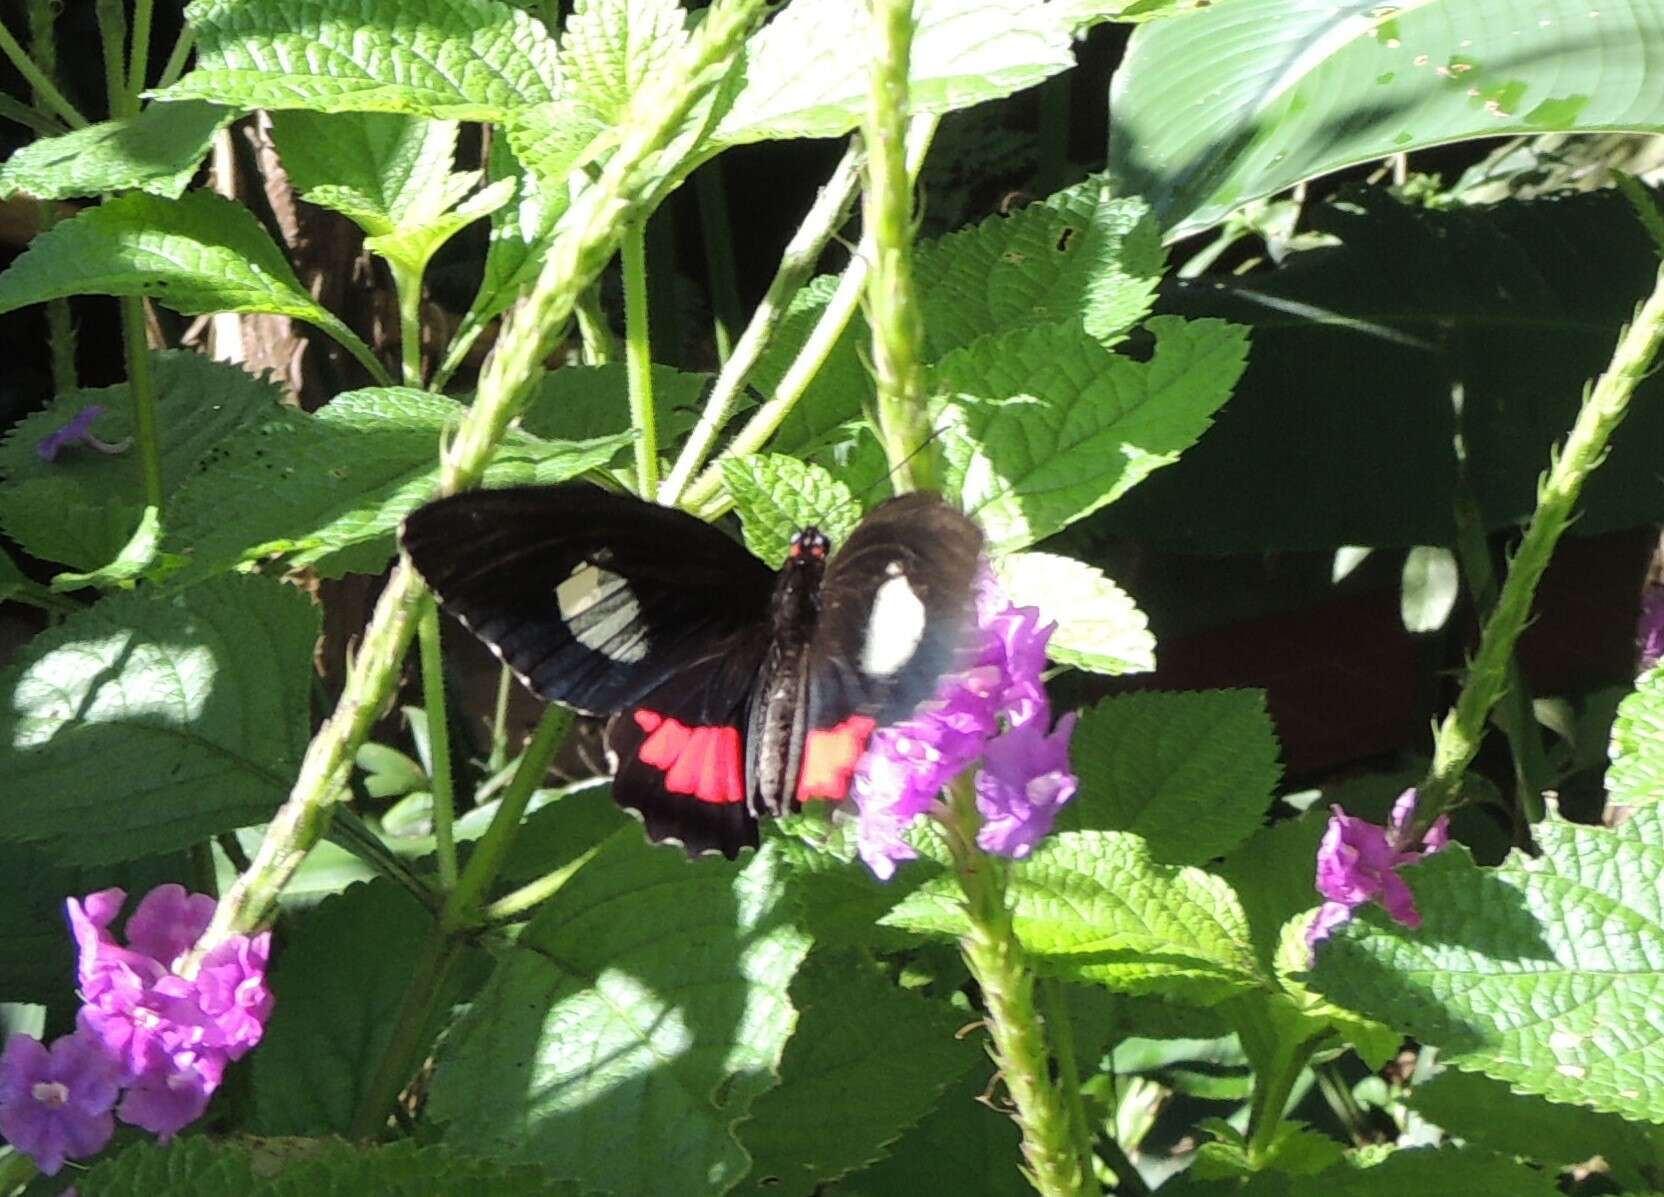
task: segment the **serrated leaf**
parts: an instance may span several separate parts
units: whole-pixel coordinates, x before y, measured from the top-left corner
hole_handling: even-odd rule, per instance
[[[916,941],[905,932],[879,924],[880,917],[940,869],[927,859],[918,860],[888,883],[876,883],[869,869],[856,856],[849,826],[834,824],[822,839],[781,837],[778,845],[788,885],[801,901],[806,927],[818,948],[827,949],[853,946],[898,948],[914,946]]]
[[[478,172],[467,172],[449,176],[444,184],[424,198],[407,216],[409,223],[384,234],[365,238],[366,248],[414,276],[423,271],[434,254],[451,238],[468,225],[499,210],[512,198],[516,183],[514,179],[502,179],[485,187],[448,210],[449,204],[464,195],[478,180]]]
[[[105,407],[92,429],[102,441],[118,443],[132,437],[130,388],[124,383],[112,387],[72,391],[16,424],[0,444],[0,471],[7,484],[0,488],[0,527],[36,556],[88,570],[110,563],[130,539],[145,509],[142,484],[132,452],[110,455],[83,448],[66,448],[50,463],[39,459],[36,444],[93,403]],[[282,394],[274,385],[230,364],[185,351],[162,351],[150,355],[152,382],[157,408],[160,464],[164,495],[172,494],[218,444],[278,412]]]
[[[443,396],[402,388],[373,388],[342,395],[311,416],[291,412],[237,437],[173,498],[165,522],[169,548],[189,559],[167,578],[179,585],[281,552],[293,566],[316,564],[332,575],[326,559],[341,550],[373,542],[386,545],[383,563],[392,554],[391,534],[405,514],[433,495],[437,481],[439,436],[462,418],[463,405]],[[514,432],[485,472],[486,485],[562,481],[609,461],[628,437],[556,443]]]
[[[191,1134],[166,1146],[142,1141],[130,1145],[76,1177],[75,1189],[83,1197],[156,1197],[159,1193],[172,1197],[222,1197],[229,1193],[252,1194],[256,1188],[255,1153],[247,1146],[224,1143]]]
[[[196,67],[162,95],[208,99],[249,107],[405,113],[454,120],[505,122],[519,108],[555,99],[561,91],[555,44],[542,25],[528,14],[494,0],[401,0],[367,9],[357,0],[195,0],[186,11],[197,40]]]
[[[284,315],[313,324],[365,360],[370,352],[349,328],[307,294],[281,251],[247,209],[212,192],[200,189],[173,200],[135,192],[89,208],[38,236],[0,277],[0,313],[47,300],[81,294],[145,296],[186,316],[214,312],[254,312]]]
[[[679,0],[578,0],[566,21],[560,61],[573,94],[604,122],[617,123],[632,96],[653,74],[666,68],[687,39],[685,27],[686,13]]]
[[[1372,910],[1341,929],[1318,951],[1311,983],[1328,997],[1440,1047],[1442,1062],[1504,1080],[1517,1090],[1650,1122],[1664,1123],[1664,1043],[1647,1032],[1664,978],[1664,895],[1655,882],[1664,869],[1664,811],[1649,805],[1616,830],[1549,821],[1534,827],[1540,857],[1513,856],[1496,869],[1481,868],[1457,845],[1403,870],[1424,920],[1419,930],[1402,929]]]
[[[1109,345],[1147,316],[1166,260],[1158,231],[1143,200],[1113,196],[1103,180],[1094,178],[1003,216],[998,215],[921,247],[916,257],[915,274],[925,321],[927,360],[934,360],[985,335],[1079,318],[1090,335]]]
[[[1635,691],[1621,701],[1612,727],[1610,743],[1610,763],[1605,777],[1609,804],[1626,806],[1649,805],[1664,798],[1664,667],[1654,667],[1637,679]]]
[[[1019,552],[996,559],[993,567],[1005,592],[1015,605],[1038,607],[1043,621],[1057,624],[1046,649],[1050,659],[1090,671],[1116,675],[1153,671],[1155,665],[1156,640],[1149,630],[1147,618],[1128,595],[1093,566],[1062,556],[1038,552]]]
[[[1041,326],[983,338],[944,357],[932,373],[935,389],[946,394],[938,413],[949,429],[941,438],[946,487],[984,528],[992,555],[1024,548],[1119,497],[1151,472],[1172,462],[1210,426],[1213,413],[1226,401],[1243,365],[1247,343],[1242,329],[1216,321],[1186,322],[1158,316],[1147,323],[1157,342],[1150,362],[1137,362],[1107,350],[1085,335],[1079,323]]]
[[[747,42],[744,84],[717,130],[715,141],[723,146],[772,138],[837,137],[857,126],[867,103],[869,43],[867,9],[844,0],[796,0]],[[945,112],[978,104],[1027,88],[1073,65],[1069,23],[1049,5],[1023,0],[920,0],[915,9],[915,27],[910,58],[909,103],[912,112]]]
[[[742,1124],[738,1137],[752,1159],[752,1169],[737,1192],[744,1194],[810,1197],[821,1185],[888,1155],[891,1143],[930,1111],[944,1088],[969,1069],[980,1056],[974,1045],[955,1036],[966,1020],[962,1011],[899,989],[862,956],[852,953],[811,956],[792,985],[792,998],[802,1013],[780,1063],[780,1083],[765,1098],[770,1110],[839,1110],[837,1134],[829,1134],[824,1120],[808,1117],[757,1116]],[[850,1103],[851,1093],[863,1092],[862,1101]]]
[[[51,584],[53,591],[64,592],[87,588],[129,587],[153,565],[157,557],[161,533],[158,507],[145,507],[138,527],[113,560],[94,570],[83,572],[68,571],[55,575]]]
[[[583,440],[631,431],[626,369],[622,361],[595,366],[567,366],[545,373],[528,403],[520,424],[527,432],[550,439]],[[701,397],[712,379],[707,374],[689,373],[656,363],[650,367],[656,424],[662,446],[679,442],[697,423]]]
[[[1469,1197],[1555,1197],[1560,1192],[1554,1178],[1515,1161],[1476,1149],[1438,1148],[1403,1148],[1382,1154],[1354,1153],[1345,1162],[1310,1176],[1293,1176],[1266,1170],[1245,1178],[1228,1181],[1191,1181],[1183,1178],[1163,1186],[1164,1197],[1223,1197],[1228,1194],[1244,1197],[1307,1197],[1318,1193],[1325,1197],[1402,1197],[1407,1193]]]
[[[409,893],[384,878],[328,898],[293,924],[271,973],[271,985],[280,998],[252,1064],[253,1116],[250,1129],[261,1135],[345,1135],[389,1042],[404,993],[410,985],[426,939],[434,933],[432,918]],[[434,1006],[436,1014],[447,1012],[452,1002],[441,998]]]
[[[807,948],[779,874],[777,856],[768,846],[741,866],[648,846],[635,828],[625,828],[573,877],[529,924],[448,1042],[433,1083],[429,1113],[471,1151],[492,1157],[539,1163],[590,1188],[645,1195],[726,1190],[743,1176],[748,1162],[731,1129],[770,1086],[795,1015],[786,990]],[[640,1151],[641,1127],[654,1128],[654,1151]]]
[[[1166,993],[1184,1001],[1206,1006],[1238,992],[1263,988],[1267,984],[1257,968],[1241,905],[1225,881],[1195,868],[1177,868],[1155,863],[1141,837],[1119,832],[1069,831],[1051,837],[1012,870],[1009,887],[1015,931],[1041,973],[1069,980],[1096,982],[1125,993]],[[955,879],[944,877],[927,883],[883,918],[885,924],[940,936],[958,936],[968,929]]]
[[[1431,1080],[1412,1089],[1407,1104],[1424,1118],[1470,1144],[1505,1155],[1528,1158],[1558,1169],[1580,1164],[1599,1154],[1617,1185],[1640,1188],[1664,1179],[1664,1133],[1659,1128],[1514,1092],[1506,1084],[1476,1074],[1447,1069]]]
[[[849,490],[820,466],[778,454],[762,454],[736,458],[723,458],[721,465],[724,482],[738,510],[747,547],[771,567],[779,568],[785,560],[791,538],[804,527],[817,526],[837,545],[843,543],[861,520],[861,509]]]
[[[1508,0],[1435,0],[1385,5],[1369,0],[1233,0],[1176,20],[1154,22],[1135,31],[1111,88],[1110,171],[1123,191],[1150,197],[1171,238],[1201,230],[1247,203],[1344,166],[1466,138],[1597,130],[1664,131],[1664,95],[1657,63],[1664,52],[1664,13],[1652,4],[1598,7],[1579,0],[1536,0],[1525,10]]]
[[[99,122],[56,137],[42,138],[16,151],[0,168],[0,198],[20,193],[46,200],[98,196],[136,188],[166,198],[178,198],[201,165],[216,132],[236,117],[236,109],[194,101],[172,104],[151,104],[134,117]]]
[[[1280,777],[1279,747],[1261,690],[1225,690],[1179,693],[1149,691],[1109,697],[1083,714],[1071,740],[1071,761],[1081,784],[1076,799],[1060,813],[1059,825],[1134,832],[1145,840],[1154,859],[1173,864],[1201,864],[1238,846],[1261,826]]]
[[[304,200],[344,213],[370,235],[391,233],[450,178],[458,127],[455,122],[430,120],[393,113],[354,112],[320,113],[296,109],[271,113],[272,137],[291,182]]]
[[[63,861],[87,863],[124,860],[193,843],[209,835],[265,819],[285,796],[309,734],[308,681],[319,616],[302,593],[264,577],[226,578],[165,600],[144,592],[114,594],[35,637],[0,678],[0,743],[10,744],[0,837],[49,844]]]

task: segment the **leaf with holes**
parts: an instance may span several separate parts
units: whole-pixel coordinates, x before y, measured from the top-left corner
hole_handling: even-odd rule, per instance
[[[403,113],[452,120],[505,122],[520,108],[556,99],[561,89],[555,42],[535,18],[499,0],[400,0],[398,4],[367,7],[355,0],[194,0],[186,14],[197,41],[196,66],[162,96],[191,97],[248,107]]]
[[[1403,871],[1424,920],[1418,931],[1401,928],[1372,908],[1334,934],[1318,951],[1310,983],[1333,1001],[1380,1019],[1440,1049],[1440,1061],[1505,1081],[1517,1090],[1649,1122],[1664,1123],[1664,1041],[1649,1032],[1664,986],[1664,893],[1656,883],[1664,868],[1664,810],[1652,804],[1615,830],[1549,820],[1534,827],[1540,857],[1513,856],[1495,869],[1478,867],[1461,846],[1452,846]]]
[[[1057,624],[1046,649],[1049,659],[1090,671],[1116,675],[1152,671],[1155,667],[1155,638],[1149,631],[1147,618],[1126,593],[1093,566],[1062,556],[1037,551],[1007,554],[993,563],[1004,591],[1015,605],[1038,607],[1043,621]]]
[[[1172,462],[1206,430],[1240,374],[1247,353],[1244,330],[1222,322],[1156,317],[1147,323],[1156,340],[1152,360],[1142,363],[1119,355],[1082,336],[1078,324],[1046,325],[985,337],[944,357],[932,373],[936,391],[943,394],[937,418],[948,425],[942,440],[946,488],[984,528],[992,555],[1022,549],[1116,499],[1153,471]]]
[[[136,116],[100,122],[56,137],[44,137],[14,152],[0,169],[0,199],[22,193],[42,200],[98,196],[136,188],[166,198],[178,198],[202,164],[215,134],[237,115],[236,109],[195,101],[179,103],[149,105]]]
[[[624,828],[556,894],[501,956],[496,972],[445,1046],[431,1090],[428,1114],[477,1154],[508,1161],[535,1162],[590,1189],[667,1197],[731,1188],[749,1164],[732,1128],[770,1087],[796,1016],[787,989],[808,948],[769,845],[741,866],[710,858],[692,861],[646,844],[636,828]],[[653,1152],[640,1151],[640,1126],[656,1127]]]
[[[46,843],[61,861],[84,863],[124,860],[197,842],[209,835],[266,819],[283,799],[310,732],[308,677],[319,618],[304,594],[267,578],[226,578],[165,600],[146,593],[118,593],[70,617],[32,640],[0,679],[0,741],[9,744],[0,838]]]
[[[776,453],[723,459],[721,466],[725,484],[739,511],[746,543],[752,552],[776,569],[784,563],[791,537],[807,526],[817,526],[837,545],[842,543],[861,521],[861,508],[847,488],[818,466]]]

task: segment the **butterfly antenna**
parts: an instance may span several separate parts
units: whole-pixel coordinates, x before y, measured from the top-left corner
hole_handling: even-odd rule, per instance
[[[835,517],[851,506],[857,506],[864,509],[868,501],[879,488],[887,483],[892,484],[897,473],[904,468],[919,454],[931,447],[949,428],[945,422],[942,426],[933,428],[930,434],[901,459],[857,493],[852,493],[849,499],[840,503],[822,515],[823,520],[828,523]],[[869,420],[872,414],[868,412]]]

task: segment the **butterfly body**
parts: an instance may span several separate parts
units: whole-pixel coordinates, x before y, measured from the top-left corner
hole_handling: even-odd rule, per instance
[[[403,547],[446,608],[473,630],[540,696],[594,714],[614,715],[605,738],[616,763],[614,798],[643,818],[649,837],[730,856],[758,842],[758,819],[845,796],[856,764],[874,728],[906,717],[955,664],[971,620],[971,588],[982,540],[974,524],[932,495],[907,495],[878,506],[838,550],[814,527],[795,535],[777,574],[717,529],[681,512],[582,484],[472,492],[437,501],[411,514],[400,533]]]

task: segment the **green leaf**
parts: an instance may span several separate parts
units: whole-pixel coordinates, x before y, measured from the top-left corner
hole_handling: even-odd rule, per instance
[[[856,312],[797,404],[788,412],[770,445],[777,452],[800,455],[823,448],[849,421],[862,418],[864,406],[870,406],[875,395],[871,376],[861,356],[870,337],[864,318]],[[791,298],[785,318],[752,372],[751,384],[763,395],[771,398],[824,312],[839,280],[836,275],[817,276]]]
[[[401,1002],[427,938],[433,934],[433,919],[409,893],[384,878],[354,886],[303,915],[292,927],[271,974],[273,990],[281,995],[252,1064],[253,1111],[252,1132],[263,1135],[345,1134],[387,1047]],[[440,1000],[435,1013],[442,1016],[453,1002]]]
[[[370,235],[390,233],[446,185],[451,176],[458,124],[391,113],[355,112],[327,113],[292,110],[271,113],[272,135],[292,184],[304,200],[344,213]]]
[[[743,85],[715,134],[716,144],[729,145],[772,138],[837,137],[856,127],[865,111],[868,91],[869,36],[866,9],[847,0],[795,0],[748,41]],[[1073,65],[1069,23],[1049,5],[1023,0],[919,0],[910,61],[909,106],[914,113],[940,113],[970,106],[1023,90]]]
[[[1225,881],[1195,868],[1176,868],[1155,862],[1141,837],[1119,832],[1067,831],[1046,839],[1030,858],[1013,867],[1009,886],[1016,932],[1041,973],[1069,980],[1096,982],[1125,993],[1168,993],[1184,1001],[1205,1005],[1266,984],[1256,965],[1241,904]],[[956,881],[945,876],[924,885],[882,919],[885,924],[940,936],[958,936],[968,930]]]
[[[118,557],[140,523],[145,509],[142,484],[132,452],[110,455],[83,448],[66,449],[48,464],[35,453],[38,442],[93,403],[107,409],[94,420],[93,431],[104,442],[119,443],[132,437],[132,403],[127,383],[111,387],[71,391],[18,423],[0,444],[0,471],[8,484],[0,488],[0,527],[37,557],[93,570]],[[278,412],[282,394],[277,387],[238,368],[189,351],[152,352],[151,372],[157,407],[160,463],[164,495],[172,494],[221,443]]]
[[[0,602],[20,602],[46,610],[63,611],[77,609],[77,604],[58,597],[51,589],[36,582],[24,574],[9,554],[0,548]]]
[[[525,13],[495,0],[404,0],[367,9],[356,0],[195,0],[186,11],[197,40],[196,67],[163,94],[169,97],[197,97],[248,107],[403,113],[452,120],[505,122],[520,108],[555,99],[561,91],[555,44],[541,24]]]
[[[1187,1175],[1196,1180],[1209,1180],[1251,1177],[1256,1171],[1267,1170],[1287,1175],[1310,1176],[1341,1163],[1346,1150],[1340,1142],[1298,1123],[1284,1122],[1257,1154],[1251,1156],[1242,1142],[1221,1139],[1202,1144]]]
[[[1340,930],[1318,952],[1311,983],[1333,1001],[1381,1019],[1438,1048],[1442,1062],[1508,1082],[1516,1090],[1646,1121],[1664,1123],[1664,1045],[1645,1033],[1664,987],[1664,895],[1655,882],[1664,868],[1664,811],[1649,805],[1616,830],[1549,821],[1534,827],[1540,857],[1513,856],[1495,870],[1478,867],[1458,845],[1403,870],[1424,920],[1420,930],[1410,932],[1372,910]]]
[[[917,860],[890,882],[879,883],[855,854],[851,825],[835,823],[822,834],[820,825],[801,838],[783,835],[777,843],[790,889],[800,897],[807,929],[819,949],[853,946],[899,948],[917,946],[914,938],[903,931],[881,925],[879,919],[906,896],[940,870],[928,859]],[[798,816],[806,823],[812,815]],[[796,824],[782,820],[795,830]]]
[[[784,563],[791,537],[804,527],[817,526],[830,537],[834,545],[841,544],[861,521],[861,508],[848,489],[819,466],[779,454],[765,454],[723,459],[721,463],[724,482],[738,510],[747,547],[774,569]]]
[[[555,895],[502,957],[495,974],[448,1041],[433,1083],[429,1111],[451,1139],[489,1157],[536,1162],[589,1188],[646,1195],[727,1190],[744,1174],[748,1162],[731,1129],[770,1086],[795,1017],[786,988],[808,948],[779,875],[777,854],[767,847],[743,867],[648,846],[635,828],[624,828]],[[642,1127],[653,1128],[653,1151],[641,1151]]]
[[[969,1069],[981,1055],[969,1041],[955,1037],[965,1021],[964,1012],[898,988],[858,953],[812,955],[792,985],[792,998],[802,1013],[780,1063],[780,1083],[764,1099],[770,1110],[839,1111],[837,1134],[829,1134],[824,1119],[758,1116],[741,1125],[740,1141],[752,1158],[752,1168],[738,1192],[744,1194],[810,1197],[824,1183],[881,1159],[895,1139],[929,1112],[945,1087]]]
[[[567,366],[546,373],[528,403],[520,425],[531,434],[554,440],[582,440],[616,435],[631,431],[626,370],[622,361],[595,366]],[[697,423],[701,398],[711,379],[708,374],[684,372],[656,363],[650,368],[657,428],[662,444],[679,442]]]
[[[135,192],[89,208],[38,236],[0,277],[0,313],[50,299],[82,294],[145,296],[186,316],[214,312],[258,312],[289,316],[316,325],[367,364],[376,360],[352,331],[304,290],[281,250],[246,209],[210,191],[195,191],[173,200]]]
[[[1405,630],[1413,634],[1428,634],[1444,628],[1454,607],[1460,591],[1459,574],[1454,553],[1445,546],[1413,546],[1406,556],[1402,570],[1400,596],[1400,617]]]
[[[1536,0],[1525,13],[1509,0],[1433,0],[1384,6],[1371,0],[1232,0],[1178,20],[1154,22],[1135,31],[1112,85],[1109,163],[1120,190],[1149,197],[1171,238],[1204,229],[1245,204],[1344,166],[1466,138],[1583,130],[1664,131],[1664,96],[1658,63],[1664,54],[1664,13],[1650,5],[1595,6],[1580,0]]]
[[[921,247],[916,259],[916,277],[927,334],[926,359],[934,360],[985,335],[1079,319],[1090,335],[1110,346],[1149,313],[1165,261],[1158,230],[1142,200],[1114,197],[1103,180],[1094,178],[1004,216],[998,215]]]
[[[1072,737],[1071,760],[1081,785],[1078,796],[1060,815],[1060,826],[1135,832],[1144,839],[1153,858],[1170,864],[1200,864],[1231,851],[1262,825],[1281,775],[1278,744],[1261,690],[1224,690],[1185,693],[1139,692],[1107,698],[1083,714]]]
[[[566,22],[560,61],[573,94],[603,122],[617,123],[632,96],[645,81],[667,68],[687,39],[685,11],[679,0],[578,0]]]
[[[1062,556],[1038,552],[1019,552],[997,559],[993,566],[1003,588],[1014,605],[1038,607],[1043,621],[1057,624],[1048,644],[1048,655],[1052,660],[1094,672],[1116,675],[1152,671],[1155,667],[1155,638],[1149,631],[1147,618],[1128,595],[1093,566]]]
[[[936,390],[947,393],[939,416],[951,424],[942,441],[946,487],[983,526],[992,555],[1024,548],[1112,501],[1156,469],[1171,463],[1210,426],[1213,413],[1224,403],[1243,365],[1247,342],[1242,329],[1216,321],[1184,321],[1158,316],[1147,323],[1157,340],[1151,361],[1140,362],[1115,354],[1084,335],[1079,324],[1057,324],[986,337],[945,356],[933,371]]]
[[[1664,797],[1664,667],[1654,667],[1637,679],[1635,690],[1620,702],[1611,733],[1610,748],[1611,763],[1605,775],[1609,804],[1625,806],[1651,805]]]
[[[428,194],[407,216],[408,224],[387,233],[365,238],[366,248],[406,272],[407,277],[418,277],[435,253],[449,240],[468,225],[497,211],[511,200],[516,183],[511,179],[499,180],[463,200],[453,208],[448,206],[470,191],[479,179],[478,172],[465,172],[449,176],[442,186]]]
[[[266,578],[226,578],[165,600],[142,593],[115,593],[34,638],[0,678],[0,742],[10,744],[0,837],[48,844],[65,862],[90,863],[123,860],[193,843],[209,835],[267,818],[284,796],[310,733],[308,677],[319,617],[303,593]]]
[[[1295,1176],[1266,1170],[1241,1180],[1200,1182],[1182,1179],[1162,1186],[1163,1197],[1313,1197],[1402,1197],[1408,1193],[1459,1197],[1556,1197],[1560,1191],[1553,1177],[1509,1159],[1475,1149],[1440,1148],[1402,1148],[1384,1153],[1354,1153],[1344,1162],[1311,1176]]]
[[[172,1197],[224,1197],[227,1193],[252,1194],[256,1189],[256,1152],[248,1147],[220,1142],[191,1134],[166,1146],[144,1141],[132,1144],[75,1177],[75,1189],[83,1197],[156,1197],[159,1193]],[[262,1152],[263,1162],[270,1166],[273,1157]]]
[[[235,109],[195,101],[169,104],[151,104],[136,116],[100,122],[59,136],[42,138],[16,151],[0,168],[0,198],[20,193],[47,200],[97,196],[136,188],[166,198],[177,198],[189,184],[210,147],[214,134],[238,115]]]
[[[165,520],[169,546],[189,560],[168,578],[179,585],[282,552],[291,566],[318,565],[326,577],[343,573],[326,559],[340,550],[373,542],[386,546],[377,566],[392,555],[391,534],[405,514],[433,496],[437,483],[439,434],[459,421],[465,409],[453,399],[403,388],[373,388],[342,395],[311,416],[290,412],[238,437],[176,495]],[[611,460],[627,436],[579,442],[557,442],[511,433],[484,476],[487,485],[560,482]]]
[[[156,561],[161,535],[158,507],[145,507],[138,528],[112,561],[93,571],[58,573],[50,584],[54,591],[63,592],[86,588],[131,587]]]
[[[1553,1103],[1512,1091],[1506,1084],[1479,1075],[1447,1069],[1431,1080],[1413,1089],[1408,1104],[1424,1118],[1474,1146],[1509,1156],[1521,1156],[1555,1168],[1571,1167],[1599,1154],[1617,1185],[1642,1188],[1664,1179],[1664,1132],[1657,1127],[1629,1122],[1616,1116]]]

